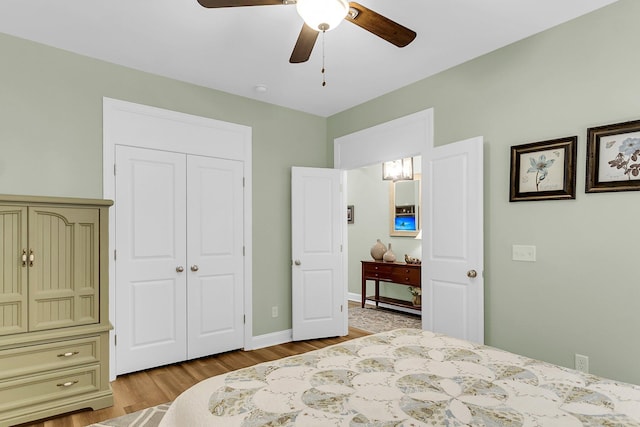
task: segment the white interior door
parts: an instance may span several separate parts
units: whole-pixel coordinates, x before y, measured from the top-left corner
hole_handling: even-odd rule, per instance
[[[117,359],[117,374],[125,373],[186,359],[186,272],[176,271],[185,268],[186,240],[185,232],[186,220],[186,176],[184,155],[156,150],[116,146],[116,189],[115,212],[117,218],[116,241],[117,265],[116,269]]]
[[[424,209],[422,281],[423,291],[423,328],[480,343],[484,342],[483,227],[483,143],[482,136],[433,148],[423,159],[423,191]]]
[[[188,275],[188,358],[195,358],[243,347],[243,282],[243,162],[198,156],[187,156],[187,189],[188,211],[187,231]]]
[[[341,195],[342,171],[334,169],[325,169],[293,167],[292,172],[292,327],[294,340],[300,340],[345,335],[347,318],[346,291],[342,253],[342,231],[346,218],[346,207]]]

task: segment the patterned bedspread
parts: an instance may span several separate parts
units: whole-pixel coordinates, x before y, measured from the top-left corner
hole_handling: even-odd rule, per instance
[[[416,329],[399,329],[394,331],[367,336],[301,355],[264,363],[207,379],[183,393],[172,405],[160,426],[374,426],[378,427],[407,426],[640,426],[640,387],[617,382],[531,359],[496,349]]]

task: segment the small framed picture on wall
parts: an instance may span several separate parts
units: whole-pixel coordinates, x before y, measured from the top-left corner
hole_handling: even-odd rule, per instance
[[[585,189],[586,193],[640,190],[640,120],[589,128],[587,132],[587,151],[586,184]]]
[[[520,145],[511,147],[511,153],[510,202],[540,200],[552,200],[575,199],[577,135],[563,138]]]

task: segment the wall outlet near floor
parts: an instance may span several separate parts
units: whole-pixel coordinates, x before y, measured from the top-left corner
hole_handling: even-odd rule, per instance
[[[528,245],[512,245],[512,260],[517,261],[521,261],[536,262],[536,246]]]
[[[575,369],[582,372],[587,373],[589,372],[589,361],[588,356],[583,355],[579,354],[575,354]]]
[[[278,315],[278,306],[273,306],[272,309],[272,317],[274,318],[278,317],[279,313]]]

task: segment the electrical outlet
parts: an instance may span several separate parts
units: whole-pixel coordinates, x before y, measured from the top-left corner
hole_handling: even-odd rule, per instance
[[[589,372],[589,361],[588,356],[583,355],[579,354],[575,354],[575,369],[582,372],[587,373]]]
[[[528,245],[512,245],[512,260],[517,261],[521,261],[536,262],[536,246]]]
[[[272,309],[272,317],[274,318],[278,317],[278,306],[273,306]]]

